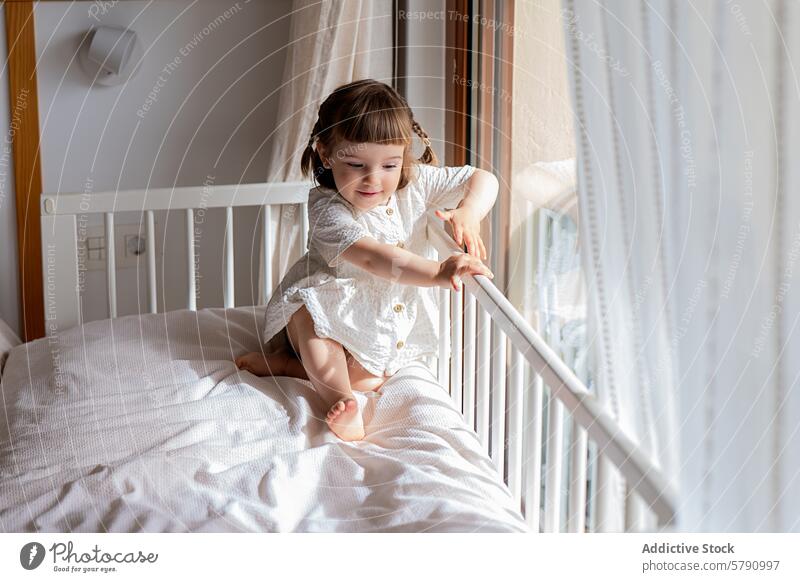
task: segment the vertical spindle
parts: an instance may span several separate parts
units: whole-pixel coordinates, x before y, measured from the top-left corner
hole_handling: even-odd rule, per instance
[[[512,345],[511,350],[511,358],[509,374],[509,399],[508,406],[509,414],[508,455],[508,483],[511,493],[518,505],[521,501],[522,487],[523,441],[523,433],[524,407],[523,396],[524,360],[520,351]]]
[[[272,259],[271,240],[272,236],[271,205],[263,205],[262,210],[263,222],[261,231],[262,235],[262,246],[263,266],[262,295],[261,300],[262,304],[266,305],[271,297],[273,276],[272,273]]]
[[[562,474],[563,466],[563,404],[553,396],[551,388],[548,392],[548,425],[546,447],[547,445],[547,458],[545,496],[545,532],[556,533],[560,532],[561,518]]]
[[[154,214],[152,210],[145,211],[146,218],[147,242],[146,256],[147,264],[148,300],[148,308],[150,313],[157,313],[157,293],[156,270],[155,239],[155,227]]]
[[[525,520],[534,532],[540,532],[540,522],[542,459],[543,411],[542,399],[543,395],[543,379],[531,369],[530,389],[524,391],[523,399],[525,412],[523,432],[525,441],[524,454],[525,462],[524,466],[525,500]]]
[[[640,533],[644,531],[646,526],[646,506],[642,498],[628,486],[625,507],[625,532]]]
[[[476,333],[475,329],[476,319],[476,297],[471,293],[465,293],[464,332],[464,342],[463,403],[463,410],[465,420],[469,427],[474,427],[475,407],[476,350]]]
[[[489,384],[492,354],[490,350],[491,318],[489,314],[483,307],[479,305],[477,328],[477,358],[478,362],[476,396],[476,431],[483,446],[484,451],[488,453],[489,437]]]
[[[572,437],[569,494],[567,532],[580,533],[585,532],[587,469],[588,439],[586,430],[577,423],[572,422]]]
[[[187,299],[186,304],[188,310],[196,310],[196,299],[197,295],[196,282],[195,243],[195,232],[193,208],[186,209],[187,255]]]
[[[500,475],[503,476],[504,472],[505,437],[505,420],[506,408],[505,404],[506,374],[506,335],[498,325],[493,322],[492,326],[491,391],[491,446],[492,452],[491,457]]]
[[[304,253],[308,246],[309,221],[308,214],[308,206],[306,202],[301,205],[301,240],[302,244],[303,252]]]
[[[114,216],[110,211],[105,214],[105,242],[107,281],[107,290],[109,310],[109,317],[113,318],[117,317],[116,271],[115,262],[115,239]]]
[[[234,275],[233,222],[233,207],[226,207],[225,245],[225,270],[224,287],[223,291],[225,308],[233,308],[235,304],[234,293]]]
[[[464,291],[462,282],[460,291],[451,291],[451,344],[452,348],[451,357],[451,366],[450,375],[452,390],[451,394],[456,407],[460,412],[462,409],[463,388],[462,381],[463,337],[462,333],[463,321],[462,306]]]
[[[438,370],[438,382],[452,394],[449,373],[450,367],[449,360],[451,355],[450,342],[450,319],[449,315],[450,307],[450,293],[447,289],[439,288],[439,347]]]

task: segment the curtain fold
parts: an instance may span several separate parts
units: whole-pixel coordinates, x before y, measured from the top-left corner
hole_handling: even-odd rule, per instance
[[[680,491],[676,528],[681,531],[800,531],[800,395],[797,388],[800,360],[789,356],[800,349],[800,297],[794,280],[800,248],[800,200],[797,195],[800,173],[789,161],[800,142],[800,89],[794,69],[800,55],[800,37],[786,34],[800,19],[800,4],[780,0],[749,3],[653,0],[564,1],[563,10],[578,147],[578,189],[583,258],[589,289],[589,338],[596,361],[598,394],[628,433],[657,460]],[[617,474],[603,476],[614,508],[624,503],[625,489]],[[604,529],[621,529],[611,513]]]
[[[300,170],[300,160],[307,143],[321,103],[337,86],[362,78],[372,78],[391,84],[393,55],[392,27],[393,17],[391,0],[368,1],[364,0],[294,0],[290,22],[290,40],[280,93],[276,128],[267,174],[267,182],[303,180]],[[271,291],[288,269],[307,250],[301,246],[302,214],[300,205],[294,204],[271,209],[272,255],[273,280],[266,283]],[[259,265],[259,297],[263,297],[263,253]]]

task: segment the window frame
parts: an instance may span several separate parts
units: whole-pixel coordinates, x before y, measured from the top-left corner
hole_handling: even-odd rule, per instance
[[[481,228],[490,256],[489,265],[495,275],[493,282],[504,293],[508,292],[508,261],[510,210],[512,117],[514,0],[446,0],[445,135],[446,144],[445,161],[447,165],[471,164],[497,175],[500,185],[497,201]],[[487,23],[502,23],[491,27]]]

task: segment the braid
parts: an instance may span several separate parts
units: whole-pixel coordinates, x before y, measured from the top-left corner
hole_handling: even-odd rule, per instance
[[[308,147],[313,147],[314,141],[318,137],[320,122],[319,117],[312,129],[309,139],[308,143]]]
[[[306,147],[301,157],[301,170],[304,176],[310,176],[313,172],[315,179],[316,177],[315,165],[323,166],[318,154],[313,147],[315,139],[319,138],[320,126],[320,121],[319,117],[313,127]]]
[[[419,159],[420,162],[427,164],[433,164],[438,165],[438,160],[431,146],[431,142],[428,135],[417,121],[413,119],[412,124],[412,129],[420,138],[425,146],[425,149],[422,155]]]

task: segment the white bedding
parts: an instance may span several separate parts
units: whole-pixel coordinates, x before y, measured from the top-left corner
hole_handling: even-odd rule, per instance
[[[257,531],[529,531],[508,492],[474,434],[455,410],[448,395],[421,363],[404,369],[386,383],[377,399],[357,395],[365,409],[366,441],[344,444],[321,421],[322,404],[308,381],[289,378],[260,378],[236,370],[232,358],[258,347],[263,308],[182,311],[93,322],[45,339],[18,346],[11,351],[2,376],[3,415],[0,419],[0,527],[4,532]]]

